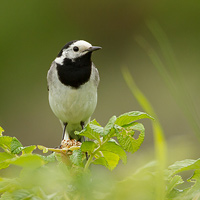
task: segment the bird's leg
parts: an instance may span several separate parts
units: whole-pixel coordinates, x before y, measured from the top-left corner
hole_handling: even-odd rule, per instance
[[[63,123],[64,127],[63,131],[62,140],[64,140],[66,128],[68,123],[66,122],[67,123]]]
[[[82,128],[83,131],[84,128],[84,122],[82,121],[81,120],[80,124]],[[86,162],[88,159],[88,153],[86,151]],[[85,142],[85,137],[83,135],[83,142]]]
[[[82,121],[81,120],[80,124],[82,128],[83,131],[84,126],[84,122]]]
[[[82,130],[84,129],[84,122],[82,120],[80,123]],[[83,135],[83,142],[85,142],[85,137]]]
[[[82,120],[80,123],[82,130],[84,129],[84,122]],[[85,137],[83,135],[83,142],[85,142]]]

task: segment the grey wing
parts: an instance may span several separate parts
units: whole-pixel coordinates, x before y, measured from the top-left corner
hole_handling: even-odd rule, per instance
[[[56,70],[56,63],[53,61],[49,70],[48,69],[47,78],[47,88],[49,92],[49,90],[50,85],[53,81],[53,74]]]
[[[94,74],[94,82],[97,87],[98,87],[100,79],[98,70],[95,66],[93,62],[92,69],[92,70]]]

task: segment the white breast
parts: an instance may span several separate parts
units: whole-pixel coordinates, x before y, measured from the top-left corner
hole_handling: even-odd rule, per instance
[[[97,75],[98,71],[93,66],[90,79],[88,82],[76,89],[66,86],[59,81],[56,68],[56,64],[52,62],[52,65],[48,73],[48,78],[47,76],[49,91],[49,103],[51,108],[54,113],[62,122],[66,122],[69,124],[73,125],[78,124],[82,121],[84,122],[88,120],[93,113],[96,107],[97,101],[97,88],[98,84]]]

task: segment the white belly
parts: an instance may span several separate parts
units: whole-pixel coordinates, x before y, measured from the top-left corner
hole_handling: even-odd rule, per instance
[[[74,89],[70,87],[67,87],[61,83],[56,84],[49,93],[49,101],[51,108],[56,116],[63,122],[67,122],[69,124],[78,124],[82,121],[84,122],[88,120],[94,111],[97,103],[97,89],[94,84],[92,84],[89,80],[89,82],[83,85],[79,88],[78,89]]]

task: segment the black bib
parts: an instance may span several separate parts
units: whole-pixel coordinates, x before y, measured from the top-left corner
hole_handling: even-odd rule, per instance
[[[81,57],[75,59],[73,63],[71,59],[69,59],[65,58],[63,64],[64,65],[57,64],[57,71],[60,82],[67,86],[70,86],[77,89],[78,88],[82,85],[84,84],[90,79],[92,63],[91,60],[91,52],[88,52],[88,53],[84,55]]]

